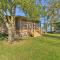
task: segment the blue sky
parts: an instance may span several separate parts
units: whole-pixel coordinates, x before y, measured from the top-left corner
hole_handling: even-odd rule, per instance
[[[18,7],[16,9],[16,15],[19,16],[25,16],[25,15],[22,9]]]

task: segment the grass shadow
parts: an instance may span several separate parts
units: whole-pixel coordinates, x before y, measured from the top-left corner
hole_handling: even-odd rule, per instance
[[[60,36],[56,35],[57,34],[54,35],[50,34],[52,35],[48,34],[44,34],[43,36],[47,37],[54,38],[60,39]]]

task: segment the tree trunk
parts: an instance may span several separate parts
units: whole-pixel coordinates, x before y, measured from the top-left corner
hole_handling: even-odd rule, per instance
[[[8,41],[12,42],[14,39],[13,35],[12,30],[11,28],[8,28]]]
[[[15,18],[13,16],[5,18],[9,21],[4,22],[6,23],[6,25],[8,32],[8,41],[10,41],[10,42],[14,40],[15,36],[15,32],[16,34],[15,29]]]

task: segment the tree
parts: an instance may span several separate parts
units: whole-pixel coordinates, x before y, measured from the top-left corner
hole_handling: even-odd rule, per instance
[[[0,0],[0,10],[1,14],[0,12],[0,18],[2,18],[5,23],[8,30],[8,40],[10,41],[14,40],[15,30],[15,22],[14,24],[15,19],[16,7],[18,5],[22,6],[21,7],[27,15],[25,15],[30,17],[28,18],[32,18],[34,20],[38,20],[40,17],[40,12],[41,6],[40,5],[36,5],[36,0]],[[8,15],[8,13],[9,13],[9,14]]]
[[[14,37],[15,33],[14,35],[15,29],[14,25],[15,27],[14,23],[15,19],[15,9],[16,3],[15,5],[15,0],[14,1],[12,0],[0,0],[0,7],[1,11],[0,9],[1,15],[1,17],[6,25],[6,26],[8,30],[8,40],[10,41],[14,40]],[[8,11],[9,13],[10,16],[8,16]],[[12,16],[13,16],[13,17],[12,18]]]
[[[58,1],[53,1],[53,3],[50,3],[48,7],[48,10],[47,15],[51,18],[50,23],[51,27],[51,33],[52,31],[52,30],[56,31],[56,24],[59,19],[59,11],[58,11],[60,8],[60,2]],[[52,28],[53,26],[55,28],[53,29]]]

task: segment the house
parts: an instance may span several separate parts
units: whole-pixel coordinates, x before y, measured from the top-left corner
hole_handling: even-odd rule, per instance
[[[16,16],[15,19],[15,31],[17,36],[24,37],[33,36],[31,37],[41,36],[42,32],[39,25],[39,21],[30,20],[29,18],[22,16]],[[4,31],[5,33],[6,29],[6,27]]]
[[[60,33],[60,21],[56,23],[56,31],[54,32],[59,33]]]

